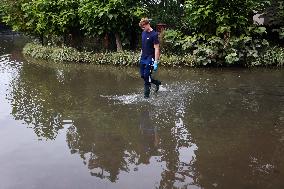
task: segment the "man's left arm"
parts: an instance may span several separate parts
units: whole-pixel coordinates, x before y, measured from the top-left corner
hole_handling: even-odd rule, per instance
[[[160,45],[158,44],[154,44],[155,54],[155,61],[157,61],[158,62],[160,58]]]
[[[155,58],[153,66],[154,67],[153,70],[156,71],[158,70],[158,67],[160,55],[160,48],[159,44],[154,44],[155,54]]]
[[[155,51],[154,64],[153,63],[154,69],[152,70],[156,71],[158,70],[158,66],[160,57],[160,50],[159,39],[158,34],[157,32],[154,36],[154,41],[153,39],[154,47]]]

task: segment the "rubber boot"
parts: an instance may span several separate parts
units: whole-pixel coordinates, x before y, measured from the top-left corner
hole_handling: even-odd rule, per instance
[[[149,98],[151,85],[145,85],[144,88],[144,98]]]
[[[159,90],[159,86],[161,85],[161,81],[157,80],[152,80],[152,83],[155,84],[156,88],[155,87],[155,92],[158,92]]]

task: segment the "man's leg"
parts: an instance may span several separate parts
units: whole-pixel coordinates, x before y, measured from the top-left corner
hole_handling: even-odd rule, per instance
[[[150,75],[151,79],[151,83],[155,84],[156,87],[155,92],[158,92],[159,90],[159,86],[161,85],[161,81],[153,79],[151,75],[152,75],[153,69],[153,63],[154,59],[152,57],[151,64]]]
[[[161,85],[161,81],[152,79],[151,83],[155,84],[156,87],[155,92],[158,92],[159,90],[159,86]]]
[[[145,67],[145,63],[144,65],[143,60],[140,60],[140,75],[143,80],[144,80]]]
[[[151,66],[148,64],[146,64],[144,68],[144,79],[143,77],[144,81],[144,96],[145,98],[149,98],[151,86],[151,80],[152,82],[151,75]]]

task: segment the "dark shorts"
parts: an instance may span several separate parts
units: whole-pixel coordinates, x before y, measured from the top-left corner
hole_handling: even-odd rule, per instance
[[[152,67],[154,59],[150,57],[146,58],[141,58],[140,61],[140,74],[141,78],[143,78],[145,82],[145,84],[150,84],[152,79],[151,76],[152,71]]]

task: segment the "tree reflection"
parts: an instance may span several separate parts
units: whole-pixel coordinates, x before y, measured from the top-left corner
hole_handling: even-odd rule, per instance
[[[113,182],[115,182],[118,178],[120,171],[124,171],[129,172],[131,168],[134,169],[140,164],[149,164],[150,158],[154,155],[158,155],[157,146],[159,142],[158,130],[153,125],[150,118],[149,112],[145,110],[140,114],[140,123],[137,124],[136,119],[132,120],[124,119],[117,119],[115,125],[111,126],[113,121],[112,116],[125,117],[125,114],[122,112],[117,115],[110,115],[102,119],[98,123],[84,118],[79,119],[74,121],[74,126],[69,128],[67,134],[67,141],[72,153],[79,153],[87,167],[90,169],[91,175],[102,178],[106,178]],[[135,116],[138,112],[133,112],[127,115],[130,117]]]
[[[26,63],[17,74],[11,84],[11,90],[8,97],[12,106],[12,114],[16,120],[21,120],[34,129],[37,136],[43,139],[55,139],[59,130],[63,128],[65,118],[66,120],[79,118],[83,115],[90,117],[94,117],[94,115],[101,114],[101,110],[105,105],[105,101],[100,98],[98,91],[103,92],[107,89],[106,85],[113,85],[119,88],[124,83],[119,81],[112,77],[112,73],[106,74],[98,73],[94,76],[92,72],[85,73],[84,68],[83,70],[65,67],[64,66],[60,67],[45,66],[40,64],[30,64]],[[46,61],[44,64],[48,64]]]
[[[123,172],[129,173],[129,179],[134,172],[139,172],[141,165],[159,164],[157,162],[164,162],[160,171],[159,188],[211,188],[215,187],[228,188],[252,188],[257,185],[259,189],[271,187],[264,179],[271,180],[272,185],[282,189],[282,184],[279,177],[283,177],[284,164],[281,158],[284,154],[283,149],[283,129],[280,125],[283,118],[283,103],[277,95],[282,94],[280,86],[278,91],[272,91],[266,86],[258,85],[258,87],[242,86],[230,88],[230,84],[237,85],[230,74],[225,76],[228,83],[213,81],[203,83],[208,89],[208,93],[195,95],[187,89],[181,89],[186,92],[171,96],[167,99],[162,99],[165,103],[160,106],[140,104],[131,105],[119,104],[102,97],[101,94],[118,94],[122,92],[131,91],[134,84],[122,73],[105,71],[101,72],[87,71],[83,69],[74,70],[66,68],[52,68],[26,64],[22,68],[11,84],[11,89],[9,97],[13,109],[11,114],[18,120],[22,120],[31,127],[40,138],[55,139],[59,130],[63,128],[66,120],[72,120],[72,125],[67,129],[66,140],[71,153],[79,155],[92,176],[114,182],[118,181]],[[276,95],[271,96],[268,92]],[[268,108],[272,112],[267,112]]]
[[[186,111],[186,105],[188,101],[185,97],[176,105],[175,114],[169,113],[166,117],[170,116],[171,123],[165,127],[162,126],[164,135],[161,138],[161,148],[162,152],[161,154],[162,160],[166,162],[166,169],[161,173],[162,179],[160,182],[160,188],[186,188],[195,186],[195,188],[199,186],[196,176],[196,172],[193,166],[196,160],[195,157],[195,151],[197,150],[197,146],[193,143],[191,135],[188,130],[188,126],[184,122],[184,115]]]
[[[56,139],[57,134],[65,125],[66,120],[72,120],[72,125],[67,128],[66,140],[72,154],[79,154],[91,175],[99,178],[106,179],[112,182],[116,182],[119,178],[121,172],[134,172],[139,171],[139,165],[147,165],[161,161],[165,162],[164,172],[159,173],[162,177],[160,184],[161,188],[171,188],[196,184],[194,177],[194,172],[191,167],[194,162],[194,155],[196,148],[190,142],[190,135],[186,126],[183,122],[184,115],[178,112],[185,112],[186,104],[186,96],[183,96],[178,103],[163,115],[159,115],[160,120],[156,120],[155,114],[167,107],[159,107],[155,109],[151,106],[142,106],[138,109],[134,109],[130,106],[120,105],[110,105],[109,100],[100,96],[106,92],[120,90],[127,91],[127,87],[131,87],[134,82],[129,82],[128,78],[124,76],[125,73],[120,74],[115,72],[97,72],[82,70],[74,70],[66,68],[60,68],[45,67],[40,65],[30,64],[25,64],[11,84],[12,89],[9,98],[13,107],[12,115],[18,120],[22,120],[32,128],[40,139]],[[153,162],[152,157],[160,157]],[[182,160],[185,156],[189,159]],[[170,121],[160,121],[164,119]],[[188,153],[192,154],[189,156],[186,155]],[[105,86],[111,86],[111,89]],[[171,112],[173,109],[176,113]]]
[[[138,149],[137,150],[140,155],[139,163],[148,164],[150,160],[151,157],[154,156],[158,155],[158,148],[160,140],[160,137],[158,133],[158,128],[154,125],[152,120],[151,119],[150,111],[145,108],[141,110],[140,119],[139,129],[140,133],[140,140],[138,144],[140,145]]]
[[[74,121],[74,126],[69,128],[67,134],[67,139],[68,145],[72,153],[77,152],[84,161],[90,171],[91,171],[91,175],[96,176],[102,178],[107,178],[113,182],[116,181],[120,170],[127,170],[127,163],[124,159],[124,152],[128,145],[126,140],[115,131],[111,127],[110,129],[104,119],[96,124],[90,120],[83,118],[81,118]]]
[[[16,120],[22,120],[31,127],[33,128],[38,137],[42,138],[51,139],[55,139],[58,132],[58,130],[62,128],[63,112],[63,105],[66,103],[66,99],[62,98],[62,96],[57,96],[57,91],[63,86],[56,79],[56,72],[53,70],[43,70],[33,66],[29,65],[23,67],[18,76],[14,80],[11,84],[12,86],[12,90],[9,98],[11,102],[12,106],[12,114]]]
[[[283,184],[282,179],[284,174],[279,170],[284,170],[284,164],[282,156],[284,155],[283,146],[283,142],[280,142],[281,138],[281,130],[279,117],[283,104],[276,95],[281,94],[281,88],[277,87],[271,87],[272,83],[269,79],[260,83],[257,80],[257,76],[252,76],[251,73],[247,75],[242,75],[242,80],[250,80],[243,82],[234,80],[234,74],[230,75],[226,75],[226,82],[222,80],[213,81],[208,89],[208,93],[201,94],[193,100],[185,116],[187,118],[186,122],[191,124],[189,131],[192,135],[194,142],[198,147],[198,151],[196,151],[196,162],[192,165],[196,171],[199,183],[204,188],[263,188],[282,188]],[[219,89],[225,86],[228,87],[221,96]],[[280,77],[277,73],[273,77]]]

